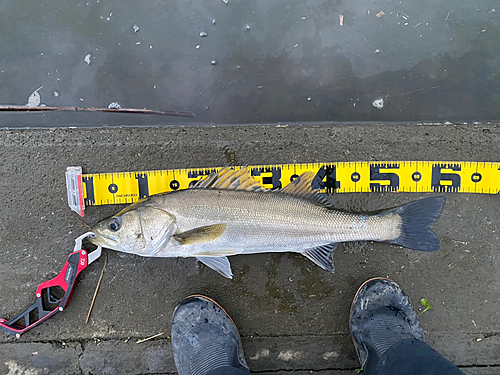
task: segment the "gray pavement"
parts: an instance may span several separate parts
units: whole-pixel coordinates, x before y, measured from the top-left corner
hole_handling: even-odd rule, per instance
[[[434,308],[420,317],[428,342],[469,374],[490,375],[500,372],[500,268],[498,244],[500,229],[498,196],[466,194],[446,194],[448,199],[442,217],[434,227],[441,242],[441,249],[434,253],[422,253],[380,243],[359,243],[340,246],[335,254],[336,274],[326,273],[298,254],[269,254],[236,256],[231,259],[235,279],[228,280],[192,259],[149,259],[108,251],[109,261],[90,321],[85,325],[85,318],[103,263],[102,258],[83,272],[71,303],[66,310],[17,340],[5,335],[0,335],[0,374],[165,374],[175,372],[169,340],[171,314],[176,304],[190,293],[206,293],[227,309],[239,327],[250,368],[254,372],[350,374],[359,366],[348,330],[349,307],[355,291],[364,280],[376,276],[387,276],[400,284],[420,310],[419,298],[427,298]],[[498,124],[456,125],[391,124],[318,124],[278,126],[245,126],[24,130],[1,130],[0,135],[0,257],[0,317],[11,317],[33,302],[36,286],[59,272],[77,236],[87,230],[67,205],[64,172],[68,165],[81,165],[88,173],[245,164],[371,160],[450,160],[499,161],[500,128]],[[428,194],[371,193],[336,195],[338,207],[351,210],[374,210],[398,205]],[[87,208],[85,222],[92,224],[118,210],[119,205]],[[162,332],[162,336],[139,345],[136,341]]]

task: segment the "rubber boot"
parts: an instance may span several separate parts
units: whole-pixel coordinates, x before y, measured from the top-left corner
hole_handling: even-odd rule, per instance
[[[352,303],[350,319],[350,329],[362,368],[367,375],[394,375],[399,374],[412,375],[434,374],[445,375],[464,374],[457,367],[424,342],[424,335],[420,323],[411,303],[406,295],[397,284],[390,280],[382,278],[375,278],[367,281],[360,287]]]
[[[187,298],[176,307],[172,320],[172,332],[171,336],[175,362],[179,375],[212,375],[216,374],[239,375],[250,374],[245,360],[240,338],[238,331],[234,323],[227,313],[214,301],[204,296],[196,295]]]

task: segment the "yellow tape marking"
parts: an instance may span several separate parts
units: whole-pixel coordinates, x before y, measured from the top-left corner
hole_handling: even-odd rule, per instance
[[[308,171],[318,172],[322,168],[330,173],[330,177],[326,176],[321,180],[325,183],[335,181],[339,187],[329,187],[328,192],[344,193],[382,191],[403,192],[447,192],[496,194],[500,193],[500,163],[496,162],[412,161],[393,161],[371,162],[356,162],[314,163],[249,166],[255,178],[264,188],[273,189],[277,180],[283,187],[292,181],[294,177]],[[91,174],[83,174],[85,205],[119,204],[135,202],[142,197],[170,191],[189,188],[190,184],[220,168],[193,168],[187,169]]]

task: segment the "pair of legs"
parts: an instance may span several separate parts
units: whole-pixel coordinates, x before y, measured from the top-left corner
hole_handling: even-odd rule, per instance
[[[368,375],[432,375],[456,375],[464,373],[424,342],[423,332],[413,307],[408,298],[396,283],[384,278],[375,278],[367,281],[360,287],[353,300],[350,318],[350,330],[364,373]],[[206,297],[198,295],[189,297],[180,303],[174,312],[172,323],[172,343],[175,362],[179,375],[246,375],[250,373],[244,356],[239,334],[235,325],[227,313],[214,301]]]

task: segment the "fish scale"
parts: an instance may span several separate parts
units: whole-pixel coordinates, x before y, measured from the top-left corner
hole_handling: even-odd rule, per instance
[[[242,253],[267,252],[271,247],[275,251],[300,251],[314,244],[318,245],[339,242],[362,240],[375,240],[382,241],[396,238],[395,231],[399,217],[389,215],[383,218],[339,211],[319,205],[311,201],[294,197],[284,193],[270,192],[265,193],[231,190],[191,189],[172,193],[151,198],[151,203],[168,211],[175,215],[177,224],[181,231],[203,226],[226,223],[228,227],[221,237],[209,243],[189,246],[185,248],[173,245],[162,250],[158,255],[169,256],[169,252],[174,256],[193,256],[202,248],[206,251],[210,249],[218,250],[236,246],[244,249]]]
[[[236,171],[226,168],[199,181],[193,188],[160,194],[137,202],[112,217],[101,222],[93,230],[95,237],[93,243],[116,250],[144,256],[165,257],[194,257],[228,278],[233,276],[227,256],[268,252],[299,252],[324,269],[333,272],[334,268],[332,256],[337,243],[341,242],[365,240],[386,241],[416,250],[433,251],[439,249],[439,241],[429,226],[440,217],[445,201],[444,197],[430,197],[375,214],[352,213],[336,210],[328,196],[311,189],[315,174],[311,172],[304,173],[283,189],[276,191],[264,191],[246,169]]]

